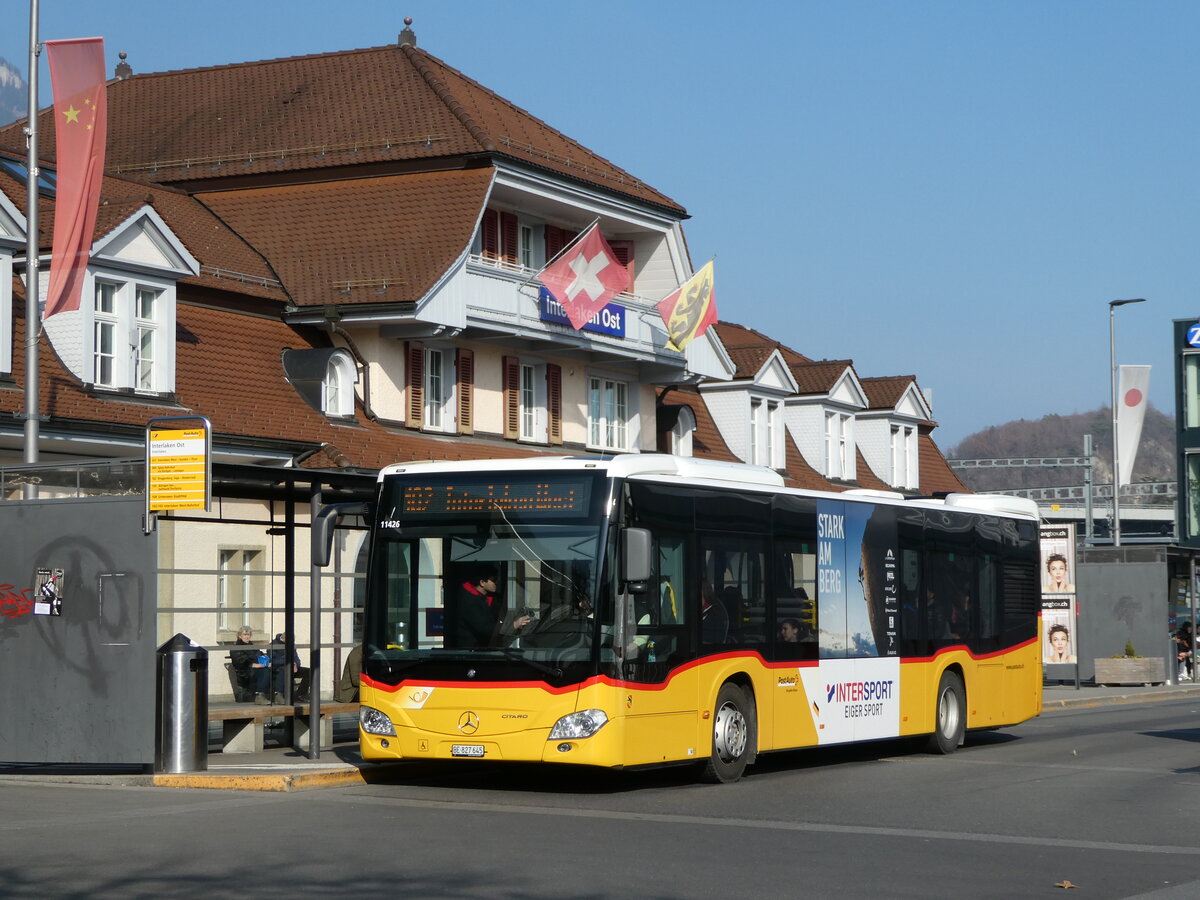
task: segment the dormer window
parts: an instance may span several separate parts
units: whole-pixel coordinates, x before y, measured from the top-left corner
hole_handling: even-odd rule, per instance
[[[892,486],[900,488],[917,488],[917,477],[918,455],[916,427],[892,424],[890,431],[892,466]]]
[[[147,205],[132,213],[93,247],[78,306],[55,313],[44,320],[43,329],[60,360],[75,377],[101,391],[163,396],[175,390],[176,283],[181,279],[199,274],[199,264],[166,225],[155,210]],[[44,305],[49,282],[43,280],[40,301]]]
[[[828,410],[825,415],[825,454],[826,476],[833,479],[853,480],[855,476],[854,468],[853,415]]]
[[[675,423],[670,432],[670,452],[674,455],[688,457],[693,456],[693,435],[696,429],[696,419],[693,410],[686,406],[681,406]]]
[[[357,371],[353,361],[347,352],[338,349],[329,359],[327,363],[322,393],[322,411],[329,417],[351,417],[354,411],[354,388],[357,377]]]
[[[781,401],[750,398],[750,426],[748,463],[775,468],[783,468],[783,430],[780,423],[782,406]]]
[[[164,295],[174,287],[163,283],[150,283],[140,280],[127,280],[98,275],[93,280],[91,315],[91,382],[98,388],[160,394],[173,391],[173,373],[167,363],[172,351],[160,337],[165,333],[173,333],[174,317],[173,303],[165,302]]]

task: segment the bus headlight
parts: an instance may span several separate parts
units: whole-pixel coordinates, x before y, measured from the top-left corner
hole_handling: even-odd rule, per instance
[[[608,717],[601,709],[589,709],[570,714],[559,719],[553,727],[547,740],[574,739],[590,737],[600,730],[608,721]]]
[[[361,706],[359,719],[361,728],[368,734],[381,735],[395,735],[396,731],[390,718],[380,710],[367,706]]]

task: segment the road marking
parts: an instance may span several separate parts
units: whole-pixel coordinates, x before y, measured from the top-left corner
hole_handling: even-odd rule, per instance
[[[463,811],[645,822],[725,828],[743,828],[772,831],[895,837],[929,840],[1022,845],[1040,848],[1052,847],[1147,854],[1200,856],[1200,847],[1153,845],[988,833],[973,834],[922,829],[777,821],[716,817],[533,806],[514,806],[507,803],[454,802],[372,796],[357,792],[347,792],[330,798],[352,803],[371,802],[429,810]]]

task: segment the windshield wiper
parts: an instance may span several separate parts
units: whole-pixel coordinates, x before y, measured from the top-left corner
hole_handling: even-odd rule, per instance
[[[550,675],[556,678],[561,678],[563,674],[562,670],[557,667],[551,666],[534,659],[528,658],[519,652],[510,648],[496,648],[508,659],[521,662],[537,670]]]

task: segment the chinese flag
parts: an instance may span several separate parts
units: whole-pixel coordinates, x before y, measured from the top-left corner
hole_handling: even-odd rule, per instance
[[[618,260],[597,226],[593,225],[577,243],[537,276],[563,308],[573,327],[578,331],[619,293],[627,289],[630,281],[628,270]]]
[[[44,317],[78,309],[95,226],[103,170],[106,135],[106,107],[103,38],[96,37],[45,42],[53,89],[56,136],[56,192],[51,266]]]
[[[711,259],[682,286],[656,305],[667,327],[669,347],[681,351],[694,339],[704,333],[717,319],[717,314],[713,281],[713,263]]]

